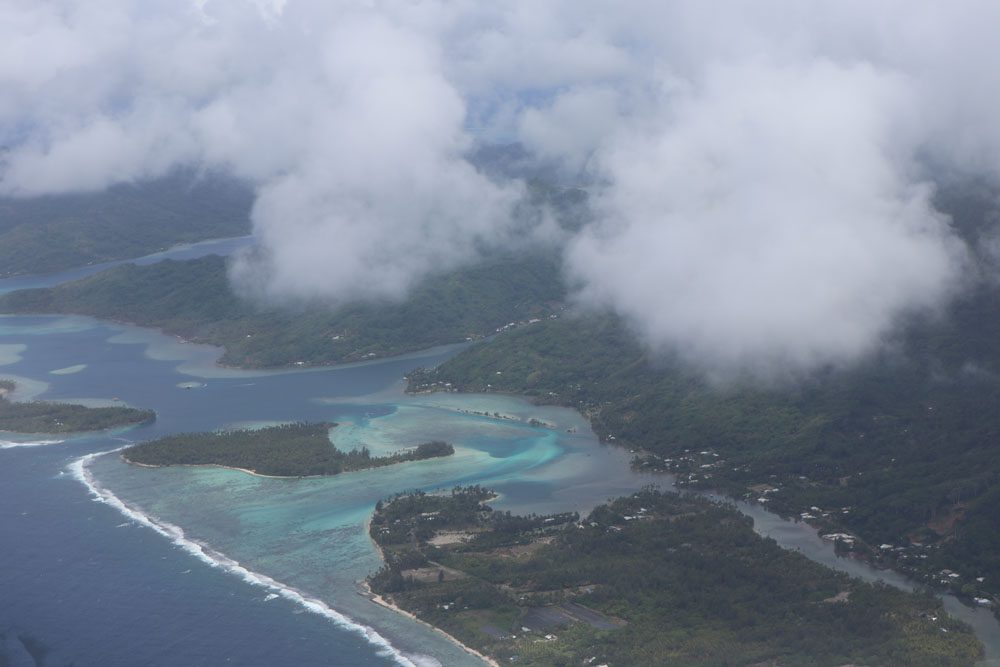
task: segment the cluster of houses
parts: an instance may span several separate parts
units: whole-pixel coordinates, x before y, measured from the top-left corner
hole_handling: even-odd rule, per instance
[[[538,323],[542,321],[541,318],[530,318],[532,319],[514,322],[510,322],[495,329],[495,333],[498,334],[521,326],[525,326]],[[558,319],[558,315],[556,314],[549,315],[549,319]],[[471,336],[466,338],[467,341],[471,341],[475,338]]]
[[[933,570],[928,566],[934,561],[929,561],[929,555],[937,546],[915,543],[902,546],[885,543],[872,547],[871,554],[879,562],[890,564],[895,569],[931,584],[945,587],[982,607],[993,607],[998,603],[992,597],[984,597],[986,577],[965,578],[961,573],[949,569]],[[859,538],[847,532],[825,532],[819,536],[824,540],[845,545],[853,549],[855,545],[862,546]],[[820,518],[813,514],[819,508],[813,507],[811,512],[804,512],[799,515],[804,520]],[[830,513],[822,513],[821,517],[828,518]]]
[[[1000,605],[1000,600],[983,596],[985,579],[965,580],[961,574],[949,570],[929,571],[928,552],[933,550],[934,546],[915,543],[901,546],[884,543],[871,549],[871,554],[878,562],[887,562],[903,572],[935,585],[946,586],[980,606],[991,607]],[[677,476],[676,482],[678,486],[702,484],[711,477],[712,470],[725,466],[725,460],[712,450],[694,452],[686,449],[682,455],[670,457],[649,453],[637,457],[635,464],[643,468],[671,472]],[[822,539],[852,550],[867,552],[869,548],[860,538],[846,531],[833,529],[836,524],[836,519],[851,514],[852,507],[826,509],[812,506],[798,514],[798,519],[828,530],[820,535]],[[780,492],[781,488],[776,482],[755,484],[748,487],[747,499],[761,504],[769,504],[773,495]],[[800,482],[808,483],[808,479],[800,476]],[[734,468],[735,473],[742,470]]]
[[[677,486],[685,486],[705,482],[713,477],[713,471],[719,470],[726,465],[726,461],[717,453],[711,450],[695,452],[687,448],[682,455],[667,457],[653,453],[645,453],[638,455],[634,463],[638,467],[675,474]],[[610,441],[615,441],[614,436],[610,435],[606,438]],[[630,450],[634,455],[636,450]]]

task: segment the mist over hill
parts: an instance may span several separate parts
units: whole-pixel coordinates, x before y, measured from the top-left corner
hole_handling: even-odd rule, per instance
[[[0,197],[0,277],[50,273],[86,265],[147,255],[177,244],[249,234],[252,191],[247,185],[220,174],[200,174],[183,168],[157,180],[118,184],[102,192],[42,195],[28,198]]]

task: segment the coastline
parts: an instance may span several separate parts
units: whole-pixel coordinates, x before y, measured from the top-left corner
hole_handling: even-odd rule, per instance
[[[141,509],[128,504],[96,480],[89,469],[89,465],[95,458],[123,450],[127,445],[112,450],[93,452],[74,459],[65,470],[86,488],[95,501],[108,505],[129,519],[152,530],[200,561],[212,567],[217,567],[251,585],[260,587],[300,605],[307,611],[324,617],[339,627],[359,634],[398,663],[406,667],[418,667],[410,659],[373,628],[357,621],[334,609],[325,602],[291,586],[266,575],[249,569],[241,563],[214,549],[209,545],[189,537],[181,527],[146,514]]]
[[[218,354],[211,364],[222,371],[243,372],[251,375],[268,374],[280,374],[292,372],[312,372],[351,368],[384,362],[388,360],[398,360],[418,357],[424,354],[453,346],[465,345],[469,341],[457,340],[436,343],[428,347],[404,348],[398,351],[389,351],[372,358],[312,361],[301,364],[292,361],[271,365],[258,365],[225,359],[228,349],[223,341],[207,340],[196,335],[188,336],[159,326],[125,319],[80,312],[64,311],[26,311],[0,311],[3,316],[21,317],[30,316],[81,317],[124,327],[152,331],[180,343],[214,348]],[[22,290],[39,289],[51,289],[48,287],[26,287]],[[194,373],[189,373],[197,377],[207,377]]]
[[[68,430],[63,422],[55,421],[56,430],[49,429],[47,425],[44,429],[22,430],[16,428],[0,427],[0,434],[9,434],[15,437],[19,436],[60,438],[59,442],[77,436],[127,429],[155,422],[158,416],[154,410],[131,406],[117,399],[68,398],[40,400],[36,398],[37,391],[19,399],[14,397],[24,388],[7,376],[0,376],[0,404],[11,410],[28,407],[41,406],[49,406],[53,409],[72,408],[81,410],[88,414],[101,410],[124,410],[147,416],[118,423],[112,423],[87,429],[80,423],[71,423]],[[5,419],[22,420],[37,420],[44,417],[48,422],[49,415],[30,415],[26,417],[15,415],[5,415]],[[42,383],[43,391],[48,388],[46,383]],[[74,430],[74,426],[81,427]]]
[[[341,475],[365,471],[407,463],[414,463],[446,457],[434,456],[422,459],[405,460],[379,466],[374,466],[353,470],[347,470],[334,474],[288,475],[271,475],[262,473],[249,469],[212,463],[196,464],[169,464],[159,465],[136,462],[129,460],[123,452],[120,457],[127,464],[151,469],[177,467],[200,468],[209,467],[218,468],[240,472],[260,478],[294,480],[337,477]]]
[[[372,591],[366,579],[358,582],[359,593],[374,603],[391,610],[427,627],[444,637],[466,652],[480,659],[492,667],[500,667],[499,663],[494,659],[469,646],[442,629],[421,619],[414,614],[398,606]],[[364,524],[365,533],[373,547],[377,550],[381,561],[385,563],[384,553],[381,547],[371,536],[371,527],[375,512],[374,509]],[[490,501],[495,500],[499,495],[495,495]]]
[[[374,603],[393,611],[427,627],[444,637],[466,652],[478,658],[492,667],[500,667],[499,663],[494,659],[465,644],[455,637],[440,628],[421,619],[412,613],[398,606],[372,591],[366,581],[360,581],[359,586],[359,593]]]
[[[287,479],[291,480],[302,479],[328,477],[332,477],[337,475],[325,475],[319,474],[315,475],[289,476],[269,475],[261,473],[248,469],[211,463],[201,464],[178,464],[158,465],[135,462],[128,459],[124,454],[120,455],[122,460],[128,464],[139,467],[154,469],[176,467],[201,468],[210,467],[242,472],[257,477],[275,479]]]
[[[359,581],[358,586],[358,594],[364,596],[372,602],[392,611],[402,615],[434,631],[467,653],[481,660],[491,667],[501,667],[499,663],[494,659],[465,644],[452,635],[394,604],[371,590],[366,581]],[[240,471],[259,477],[268,477],[284,479],[299,479],[295,477],[282,477],[263,475],[250,470],[213,464],[178,464],[178,467],[214,467]],[[80,463],[78,476],[92,493],[100,497],[100,493],[97,486],[86,479],[86,457],[76,460]],[[381,549],[370,535],[371,524],[374,514],[374,509],[364,524],[365,533],[378,552],[380,558],[384,563],[384,557]],[[172,466],[160,466],[131,462],[121,454],[122,460],[131,465],[150,468],[174,467]]]

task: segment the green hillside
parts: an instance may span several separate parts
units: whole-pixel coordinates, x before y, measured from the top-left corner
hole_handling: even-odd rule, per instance
[[[250,230],[249,215],[254,195],[247,186],[225,177],[179,171],[169,176],[152,182],[117,185],[103,192],[39,197],[27,199],[0,198],[0,278],[24,274],[50,273],[86,265],[146,255],[176,244],[249,234]]]
[[[747,382],[724,387],[708,385],[700,375],[675,361],[650,358],[618,320],[610,317],[550,319],[464,351],[436,370],[411,373],[410,390],[431,390],[492,391],[522,393],[538,401],[574,406],[589,416],[602,439],[638,450],[636,465],[677,473],[682,484],[763,498],[772,509],[791,515],[805,514],[825,532],[846,531],[855,534],[855,548],[871,557],[972,597],[1000,598],[1000,409],[1000,301],[992,291],[985,290],[955,305],[948,319],[913,323],[895,348],[850,370],[831,370],[811,380],[789,386],[760,386]],[[954,570],[959,576],[941,575],[942,569]]]
[[[155,327],[191,340],[225,347],[224,364],[254,367],[331,364],[399,354],[488,335],[509,324],[547,316],[560,308],[564,293],[555,256],[542,253],[530,253],[523,256],[501,258],[431,278],[415,288],[407,300],[400,303],[358,304],[332,309],[320,305],[282,308],[253,303],[236,296],[227,279],[225,260],[215,255],[188,261],[168,260],[148,266],[125,265],[70,283],[51,288],[18,291],[0,297],[0,313],[73,313]]]

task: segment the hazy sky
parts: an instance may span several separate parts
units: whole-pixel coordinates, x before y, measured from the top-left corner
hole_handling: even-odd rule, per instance
[[[525,241],[525,229],[511,219],[524,184],[492,182],[464,159],[474,141],[520,141],[537,157],[591,183],[596,221],[565,243],[566,275],[580,304],[616,310],[655,349],[678,350],[711,371],[806,371],[820,364],[850,363],[880,344],[902,313],[940,308],[967,280],[967,251],[931,203],[935,183],[925,165],[993,177],[1000,162],[1000,43],[994,36],[1000,13],[997,2],[811,2],[766,0],[719,2],[512,0],[500,3],[462,1],[200,0],[5,0],[0,12],[0,193],[18,196],[102,188],[117,182],[156,177],[181,164],[230,170],[253,183],[259,193],[252,220],[264,252],[233,270],[239,282],[273,298],[398,298],[425,275],[474,261],[481,250]]]

